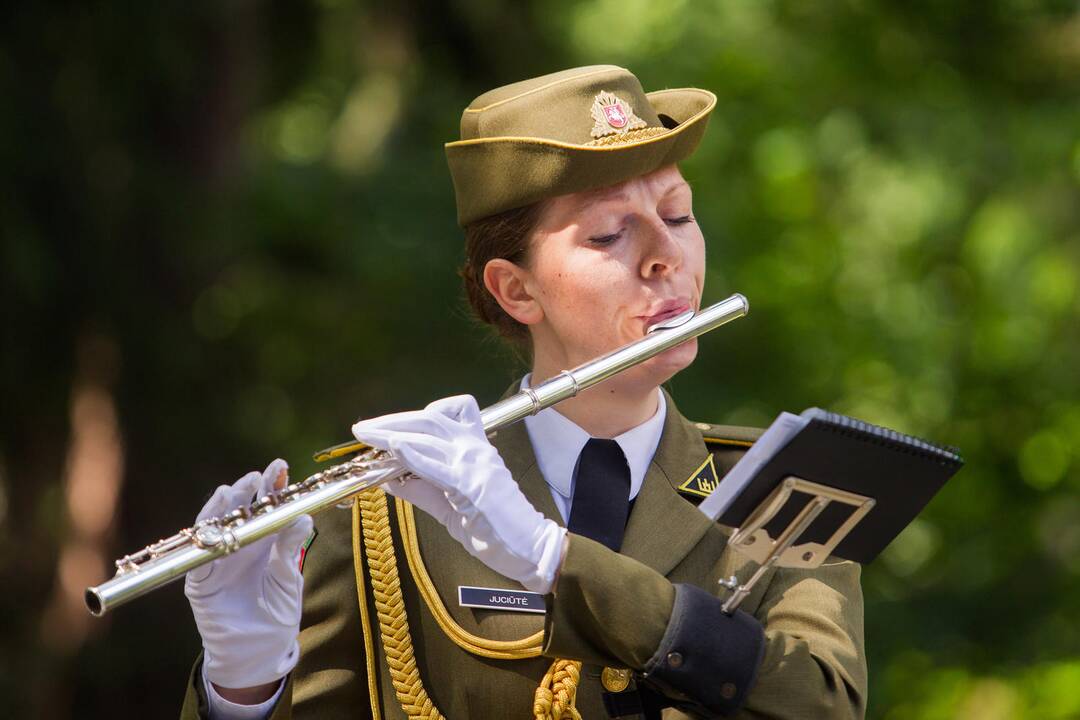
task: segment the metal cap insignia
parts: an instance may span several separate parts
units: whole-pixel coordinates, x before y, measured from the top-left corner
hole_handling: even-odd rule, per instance
[[[612,93],[602,90],[594,99],[591,111],[592,116],[595,122],[591,132],[591,137],[598,138],[615,134],[623,134],[631,130],[647,127],[647,123],[635,114],[629,104]]]

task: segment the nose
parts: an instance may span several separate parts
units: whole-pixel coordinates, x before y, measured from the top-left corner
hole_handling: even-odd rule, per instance
[[[641,269],[642,276],[647,279],[665,277],[679,268],[683,260],[683,248],[663,218],[656,216],[647,223],[647,240],[644,246]]]

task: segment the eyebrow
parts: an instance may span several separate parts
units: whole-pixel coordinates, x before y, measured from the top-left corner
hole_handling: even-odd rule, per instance
[[[664,190],[662,196],[668,195],[675,191],[686,190],[692,190],[690,184],[684,179],[680,179]]]
[[[597,204],[607,202],[625,202],[629,200],[629,196],[624,192],[616,193],[602,193],[590,194],[590,196],[584,199],[578,209],[579,212],[584,211]]]
[[[626,202],[630,200],[630,196],[623,192],[606,192],[602,189],[590,192],[577,208],[579,213],[593,206],[601,203]],[[690,184],[684,179],[679,179],[666,188],[660,195],[662,199],[665,196],[681,190],[691,191]]]
[[[594,205],[607,202],[625,202],[630,199],[626,192],[601,192],[590,193],[590,196],[583,200],[578,209],[579,212],[586,210]],[[690,185],[684,179],[673,183],[661,193],[661,197],[667,196],[673,192],[681,190],[691,190]]]

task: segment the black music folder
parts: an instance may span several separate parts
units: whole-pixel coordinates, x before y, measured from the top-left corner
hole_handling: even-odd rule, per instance
[[[917,515],[944,484],[964,463],[956,448],[942,446],[849,417],[812,407],[798,416],[784,412],[725,477],[711,495],[698,508],[711,518],[738,529],[787,477],[791,476],[874,499],[874,505],[835,547],[833,555],[864,564],[872,561]],[[825,543],[854,510],[850,505],[830,503],[799,537],[797,542]],[[775,539],[813,497],[796,491],[764,528]]]

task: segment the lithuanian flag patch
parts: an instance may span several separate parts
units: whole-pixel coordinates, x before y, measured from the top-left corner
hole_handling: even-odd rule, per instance
[[[317,528],[313,528],[311,533],[301,546],[298,565],[302,574],[309,548],[315,540],[318,534]]]

